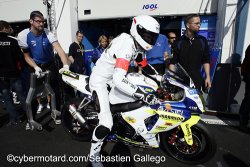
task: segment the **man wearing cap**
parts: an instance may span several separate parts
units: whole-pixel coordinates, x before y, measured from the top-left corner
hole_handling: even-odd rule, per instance
[[[67,57],[53,33],[49,32],[44,26],[46,22],[43,15],[40,11],[34,11],[30,13],[30,18],[29,20],[31,27],[26,29],[22,31],[18,34],[18,38],[20,47],[22,48],[24,53],[24,57],[27,62],[38,77],[41,77],[41,71],[51,70],[51,79],[50,83],[54,91],[56,96],[57,110],[59,110],[60,104],[58,80],[58,70],[55,64],[55,60],[53,52],[53,48],[55,49],[59,56],[63,64],[63,68],[59,71],[66,71],[70,69],[67,63]]]

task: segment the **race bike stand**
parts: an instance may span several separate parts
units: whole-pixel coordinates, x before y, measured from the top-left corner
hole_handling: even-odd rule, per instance
[[[34,73],[31,73],[30,76],[30,87],[26,100],[26,113],[28,120],[28,122],[26,126],[26,130],[34,130],[34,128],[38,130],[42,130],[43,129],[41,124],[35,121],[33,117],[32,104],[31,104],[33,99],[40,95],[43,96],[51,95],[51,118],[54,120],[55,124],[61,124],[61,120],[56,117],[58,117],[62,114],[60,112],[56,110],[56,99],[55,94],[49,83],[50,75],[50,71],[47,71],[42,73],[44,76],[42,77],[46,78],[44,80],[45,82],[37,87],[36,83],[37,77]]]

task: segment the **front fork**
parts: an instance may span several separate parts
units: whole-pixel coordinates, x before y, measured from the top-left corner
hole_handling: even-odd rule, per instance
[[[184,134],[184,138],[188,145],[192,145],[193,143],[192,133],[191,128],[193,125],[197,124],[200,119],[200,115],[192,115],[191,118],[181,124],[181,128]]]
[[[175,145],[176,141],[179,137],[178,135],[178,131],[182,130],[184,134],[184,140],[183,138],[180,140],[184,141],[185,140],[188,145],[192,145],[193,143],[192,133],[191,128],[194,124],[198,124],[196,123],[200,120],[200,116],[198,115],[192,115],[190,119],[185,122],[184,122],[179,126],[178,126],[176,131],[172,133],[170,138],[168,139],[171,139],[167,142],[172,145]]]

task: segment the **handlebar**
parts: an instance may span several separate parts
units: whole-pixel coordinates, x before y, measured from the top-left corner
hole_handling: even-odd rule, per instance
[[[51,71],[47,70],[43,72],[40,72],[40,75],[37,75],[33,72],[32,74],[36,76],[36,78],[42,78],[49,74],[50,72]]]

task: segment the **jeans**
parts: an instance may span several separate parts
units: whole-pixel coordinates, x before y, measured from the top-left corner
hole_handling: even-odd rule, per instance
[[[5,103],[6,109],[9,114],[10,123],[11,122],[15,122],[19,120],[20,116],[21,116],[25,113],[21,113],[17,112],[14,104],[11,90],[13,90],[16,92],[17,96],[21,103],[23,111],[27,110],[26,109],[26,105],[25,102],[26,98],[22,87],[22,83],[20,79],[15,78],[11,79],[9,79],[3,78],[5,79],[0,79],[0,91],[1,89],[3,99]]]

